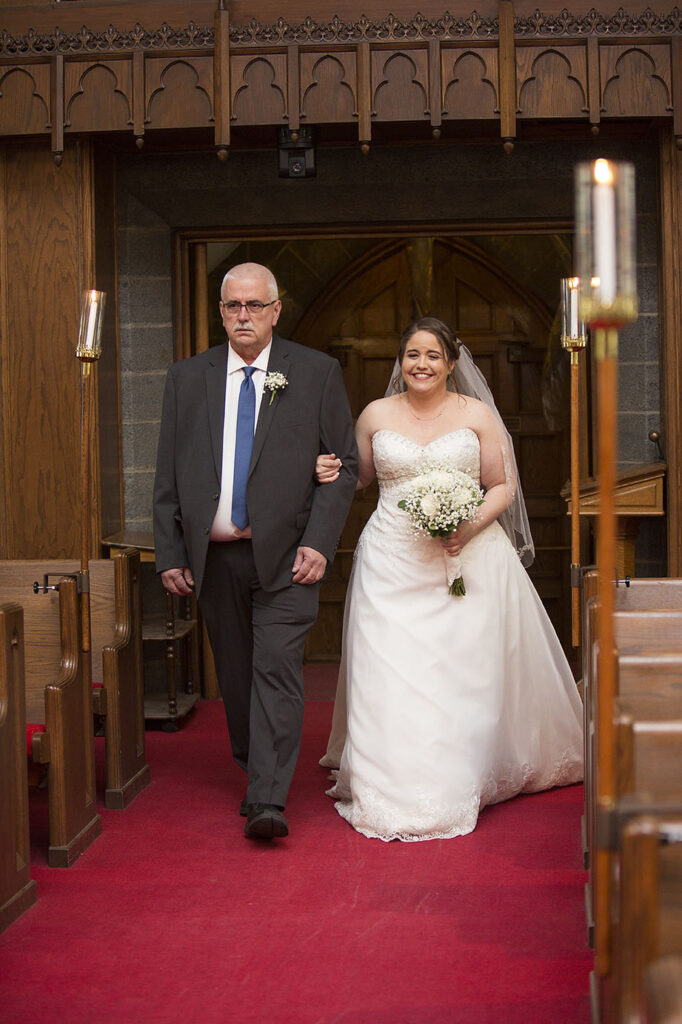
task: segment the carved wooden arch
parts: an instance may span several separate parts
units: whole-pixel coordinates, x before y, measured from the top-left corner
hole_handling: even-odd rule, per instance
[[[65,81],[72,79],[66,91],[65,127],[83,131],[124,129],[132,124],[132,79],[129,68],[122,62],[102,61],[88,64],[77,62],[68,65]],[[106,83],[106,87],[101,87],[101,83]]]
[[[25,67],[11,66],[0,68],[0,132],[11,134],[27,134],[44,132],[50,123],[50,104],[49,71],[45,66]]]
[[[443,246],[457,256],[459,266],[464,276],[462,280],[468,285],[484,283],[486,290],[504,301],[519,337],[533,344],[544,345],[553,320],[552,312],[533,294],[472,240],[454,236],[437,236],[433,242]],[[365,301],[368,297],[365,289],[357,285],[370,273],[398,255],[410,245],[411,240],[401,237],[380,242],[351,263],[333,279],[303,315],[292,334],[296,340],[311,347],[326,348],[336,332],[331,327],[336,316],[334,308],[345,299],[343,294],[352,290],[354,301]],[[447,320],[446,312],[434,311]],[[460,334],[465,334],[457,324],[453,324]],[[407,319],[402,326],[407,327]]]

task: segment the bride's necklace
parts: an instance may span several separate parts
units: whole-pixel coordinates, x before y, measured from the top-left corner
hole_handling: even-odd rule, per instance
[[[420,422],[431,422],[437,420],[443,415],[447,403],[445,402],[438,413],[434,416],[426,417],[417,416],[412,409],[409,398],[406,398],[406,402],[408,407],[408,411],[414,419]]]

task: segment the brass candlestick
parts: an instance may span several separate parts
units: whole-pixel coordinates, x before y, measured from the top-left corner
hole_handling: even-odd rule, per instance
[[[580,533],[579,510],[580,448],[579,403],[580,356],[587,344],[586,324],[580,315],[579,303],[580,289],[580,279],[576,277],[562,279],[561,286],[562,313],[561,322],[561,344],[570,353],[571,367],[571,576],[572,598],[572,645],[577,648],[580,643]]]
[[[615,767],[613,703],[616,692],[617,670],[613,621],[616,554],[615,478],[617,455],[617,372],[618,328],[636,320],[638,311],[635,254],[635,188],[633,165],[600,159],[595,162],[577,165],[575,175],[576,195],[577,268],[580,281],[580,313],[592,329],[598,368],[598,398],[599,512],[597,546],[598,585],[599,589],[596,724],[597,808],[602,818],[608,818],[615,805]],[[611,966],[610,893],[610,851],[598,841],[594,876],[596,972],[601,976],[608,974]]]

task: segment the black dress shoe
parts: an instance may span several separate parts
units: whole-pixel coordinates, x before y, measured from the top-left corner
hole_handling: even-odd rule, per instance
[[[247,805],[247,819],[243,833],[249,838],[258,839],[265,839],[280,838],[288,835],[288,825],[285,817],[279,807],[268,804],[257,803]]]

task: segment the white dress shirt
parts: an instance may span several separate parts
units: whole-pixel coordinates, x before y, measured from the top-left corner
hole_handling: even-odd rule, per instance
[[[210,539],[214,541],[226,541],[251,537],[251,529],[249,524],[243,531],[237,528],[231,520],[235,450],[236,440],[238,402],[241,385],[244,379],[243,367],[250,365],[257,371],[252,375],[255,391],[255,407],[254,432],[258,419],[271,347],[271,341],[251,364],[246,364],[228,343],[224,425],[220,498],[210,534]]]

